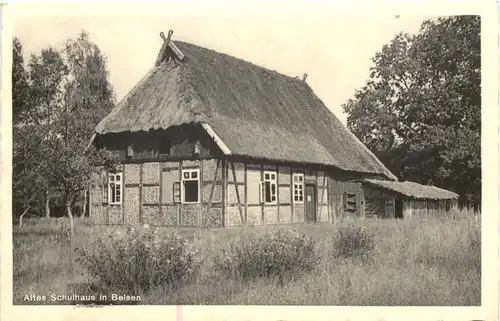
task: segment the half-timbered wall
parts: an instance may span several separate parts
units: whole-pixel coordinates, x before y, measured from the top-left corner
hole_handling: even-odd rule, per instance
[[[213,160],[185,160],[172,162],[152,162],[137,164],[124,164],[120,166],[123,174],[123,191],[121,205],[110,205],[108,201],[99,195],[107,195],[106,178],[101,178],[100,183],[93,186],[91,200],[92,207],[91,216],[95,223],[102,224],[128,224],[132,225],[141,224],[168,226],[222,226],[223,221],[222,214],[222,170],[221,161]],[[181,186],[183,169],[199,169],[199,201],[194,204],[183,204],[181,198],[176,193],[176,185]]]
[[[335,220],[334,213],[343,213],[341,204],[329,201],[334,196],[335,201],[342,192],[355,189],[355,183],[333,181],[325,171],[309,170],[305,168],[276,165],[263,165],[212,159],[194,160],[168,161],[121,164],[118,169],[123,173],[123,186],[122,201],[120,205],[109,205],[106,199],[98,196],[107,195],[106,177],[101,177],[100,183],[93,185],[91,200],[91,215],[95,222],[101,224],[143,224],[167,226],[205,226],[209,227],[251,225],[265,225],[302,223],[306,222],[304,202],[294,202],[293,174],[304,174],[303,186],[314,185],[316,192],[315,221],[327,223]],[[200,178],[199,189],[199,202],[195,204],[185,204],[179,201],[178,189],[182,181],[182,173],[183,169],[198,169]],[[269,171],[276,173],[276,204],[266,204],[261,199],[260,191],[264,173]],[[305,200],[305,192],[303,187],[303,195]]]

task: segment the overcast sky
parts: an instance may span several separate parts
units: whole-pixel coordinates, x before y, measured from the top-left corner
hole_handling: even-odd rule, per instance
[[[92,41],[96,43],[107,57],[110,80],[115,89],[118,101],[126,94],[153,65],[162,43],[159,33],[174,30],[173,39],[189,42],[237,57],[290,76],[301,76],[308,73],[307,82],[319,97],[344,124],[346,116],[342,112],[342,104],[352,97],[355,89],[363,86],[368,77],[372,57],[399,32],[416,33],[426,16],[406,13],[396,17],[397,12],[391,11],[368,13],[347,12],[326,8],[272,6],[263,11],[261,7],[250,7],[227,10],[207,4],[173,5],[154,5],[129,7],[106,6],[102,4],[66,5],[60,3],[55,5],[23,5],[14,11],[14,35],[20,38],[26,54],[33,52],[37,53],[44,47],[50,45],[60,48],[65,40],[76,35],[81,30],[88,30]]]

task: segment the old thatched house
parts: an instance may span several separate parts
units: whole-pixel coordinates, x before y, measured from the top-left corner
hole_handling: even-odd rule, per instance
[[[98,125],[93,143],[99,148],[107,148],[121,154],[121,162],[117,172],[111,173],[92,187],[90,215],[96,223],[121,224],[143,224],[173,226],[225,226],[307,222],[331,222],[340,217],[351,216],[364,216],[364,201],[362,183],[354,181],[364,179],[396,180],[395,176],[328,110],[303,79],[289,77],[236,58],[191,44],[171,41],[171,31],[164,42],[154,66],[146,75]]]
[[[446,213],[457,207],[458,194],[439,188],[406,181],[404,182],[397,182],[384,180],[366,179],[362,181],[365,200],[365,213],[366,217],[388,218],[406,218],[417,217],[436,216],[442,213]]]

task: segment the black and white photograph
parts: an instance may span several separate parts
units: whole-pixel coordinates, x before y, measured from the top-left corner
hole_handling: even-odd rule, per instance
[[[485,205],[485,193],[498,194],[497,190],[486,189],[486,161],[484,77],[484,17],[479,13],[438,14],[406,10],[344,11],[311,5],[262,4],[224,11],[202,3],[145,4],[136,14],[131,4],[127,15],[112,14],[126,4],[80,4],[11,4],[11,35],[8,39],[11,89],[11,214],[3,213],[13,231],[2,238],[12,238],[11,296],[8,300],[14,307],[36,305],[93,307],[126,306],[177,306],[177,321],[183,320],[179,312],[192,306],[485,307],[487,281],[483,256],[498,256],[497,239],[485,240],[485,218],[498,215],[496,204]],[[498,128],[488,125],[495,136]],[[492,139],[491,150],[499,148]]]

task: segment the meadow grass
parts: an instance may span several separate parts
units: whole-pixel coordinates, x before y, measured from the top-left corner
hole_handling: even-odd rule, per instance
[[[481,304],[481,277],[480,226],[478,218],[463,213],[451,219],[436,218],[405,220],[370,220],[346,221],[333,224],[293,225],[217,229],[171,228],[156,228],[160,234],[175,231],[187,239],[192,247],[198,250],[199,272],[187,283],[174,289],[168,286],[161,286],[142,296],[140,304],[195,304],[293,305],[418,306],[468,306]],[[81,293],[89,295],[89,276],[79,264],[73,262],[74,256],[69,239],[67,220],[43,219],[29,222],[21,228],[14,227],[13,249],[14,269],[14,304],[33,304],[22,300],[27,293],[40,295]],[[292,230],[309,235],[315,240],[319,261],[314,270],[300,274],[283,282],[268,278],[245,280],[223,274],[214,263],[214,259],[235,244],[242,244],[276,229]],[[335,239],[341,229],[347,226],[365,227],[374,237],[374,248],[368,259],[336,256]],[[83,221],[78,221],[73,247],[91,247],[96,236],[122,227],[116,226],[93,226]]]

